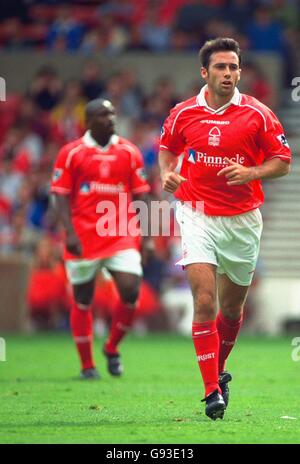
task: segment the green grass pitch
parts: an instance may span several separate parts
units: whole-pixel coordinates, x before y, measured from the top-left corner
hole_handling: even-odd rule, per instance
[[[241,337],[227,365],[234,378],[231,384],[231,401],[224,420],[213,422],[205,416],[203,403],[199,403],[204,393],[191,339],[172,335],[148,335],[142,338],[131,335],[123,344],[122,351],[126,371],[123,378],[112,378],[106,371],[100,350],[103,340],[95,340],[95,347],[97,364],[102,376],[101,381],[82,381],[75,379],[80,369],[70,335],[6,336],[7,362],[0,362],[0,443],[80,443],[129,444],[134,443],[167,444],[224,443],[300,443],[300,363],[292,360],[292,337],[272,338]]]

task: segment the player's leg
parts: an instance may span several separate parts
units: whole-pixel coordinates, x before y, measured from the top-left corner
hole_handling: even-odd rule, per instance
[[[186,266],[188,280],[192,291],[194,302],[194,315],[192,329],[192,336],[197,357],[205,388],[205,396],[207,405],[206,410],[206,414],[213,418],[222,417],[225,407],[223,400],[220,396],[221,391],[219,385],[218,368],[219,339],[216,324],[216,266],[211,264],[204,263],[200,264],[191,264]],[[214,394],[213,403],[214,412],[209,410],[210,405],[208,400]]]
[[[129,249],[118,253],[104,262],[104,265],[109,271],[113,277],[120,295],[120,303],[113,316],[110,332],[107,340],[104,346],[104,353],[107,359],[109,372],[113,375],[121,375],[123,370],[118,349],[120,343],[132,326],[135,314],[136,305],[139,293],[142,277],[141,255],[136,249]]]
[[[91,308],[95,284],[95,278],[90,281],[82,284],[73,285],[74,301],[71,313],[71,328],[73,336],[79,356],[81,364],[81,379],[94,379],[99,378],[99,374],[95,367],[95,363],[93,357],[93,317]]]
[[[71,310],[70,322],[73,338],[75,342],[79,356],[81,365],[81,378],[99,378],[99,375],[95,368],[93,356],[93,318],[91,309],[95,284],[95,279],[97,268],[97,264],[96,260],[92,261],[88,261],[84,260],[80,261],[67,261],[66,266],[67,274],[73,289],[73,302]]]
[[[220,340],[219,363],[219,373],[223,372],[225,368],[225,363],[235,343],[242,324],[243,316],[243,311],[249,288],[249,286],[244,286],[238,285],[230,280],[230,278],[225,274],[219,275],[218,288],[218,292],[220,308],[216,321]]]
[[[118,355],[118,347],[120,343],[130,329],[134,319],[137,299],[138,299],[141,282],[141,276],[124,272],[110,270],[116,284],[120,297],[120,303],[112,319],[111,328],[108,339],[105,345],[105,351],[112,355]]]
[[[218,285],[218,289],[220,308],[216,321],[220,344],[219,353],[219,382],[224,400],[227,407],[229,400],[229,389],[228,384],[232,379],[231,374],[225,371],[225,363],[237,339],[238,334],[242,324],[243,316],[243,310],[247,295],[249,286],[244,286],[238,285],[231,281],[226,274],[222,274],[219,278]]]
[[[220,383],[222,390],[224,399],[228,402],[228,395],[229,393],[227,383],[231,380],[231,376],[226,373],[224,378],[225,363],[233,347],[242,323],[243,313],[243,309],[258,257],[260,240],[262,229],[262,218],[259,210],[255,210],[242,215],[222,218],[220,229],[226,231],[225,237],[231,237],[226,246],[218,247],[218,258],[219,262],[218,271],[219,275],[218,290],[220,309],[217,319],[217,325],[220,342],[219,363]],[[219,243],[222,243],[223,238],[221,234]]]

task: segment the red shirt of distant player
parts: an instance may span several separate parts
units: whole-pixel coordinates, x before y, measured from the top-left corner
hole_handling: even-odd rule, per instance
[[[87,130],[83,137],[63,147],[58,155],[54,169],[51,191],[58,194],[69,194],[73,226],[82,244],[83,254],[79,259],[109,258],[121,250],[134,248],[139,249],[139,236],[135,237],[130,235],[126,226],[135,215],[134,211],[128,213],[128,208],[133,194],[147,192],[151,189],[145,180],[142,155],[137,147],[127,140],[116,135],[112,136],[106,147],[100,147]],[[65,259],[74,259],[79,258],[72,255],[65,249]]]
[[[176,155],[184,154],[180,174],[188,180],[182,183],[175,193],[175,197],[181,200],[191,202],[204,201],[204,214],[226,216],[241,214],[259,207],[263,203],[264,197],[260,180],[255,180],[246,184],[235,186],[228,186],[226,176],[216,176],[220,170],[227,166],[224,157],[228,158],[247,167],[259,165],[268,160],[277,157],[286,162],[290,163],[291,153],[282,126],[272,111],[253,97],[242,94],[236,89],[231,101],[216,111],[208,107],[205,98],[208,86],[204,86],[198,95],[175,106],[163,126],[160,146],[160,150],[168,150]]]

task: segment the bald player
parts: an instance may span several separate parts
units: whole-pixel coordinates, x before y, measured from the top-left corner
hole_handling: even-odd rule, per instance
[[[129,213],[128,208],[131,201],[146,194],[150,189],[143,172],[143,160],[139,149],[128,140],[118,136],[115,132],[116,111],[110,101],[102,99],[96,99],[89,102],[86,107],[86,131],[83,137],[62,147],[55,162],[51,190],[55,198],[56,208],[65,231],[65,249],[64,256],[67,275],[73,289],[74,300],[71,312],[71,327],[81,364],[80,379],[96,379],[100,377],[93,358],[93,319],[91,310],[97,273],[103,268],[107,269],[115,281],[120,297],[120,304],[113,316],[109,336],[103,348],[109,373],[114,376],[119,376],[124,372],[118,348],[120,343],[132,325],[142,277],[142,270],[140,248],[140,237],[131,236],[128,231],[120,233],[120,225],[128,224],[134,213]]]

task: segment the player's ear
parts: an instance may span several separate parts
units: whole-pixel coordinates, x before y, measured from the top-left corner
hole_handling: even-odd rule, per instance
[[[206,68],[205,67],[201,67],[200,74],[201,72],[201,77],[206,80],[208,76],[208,73]]]

